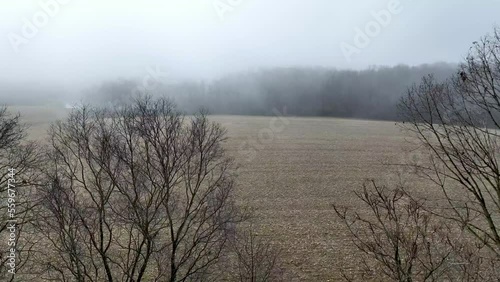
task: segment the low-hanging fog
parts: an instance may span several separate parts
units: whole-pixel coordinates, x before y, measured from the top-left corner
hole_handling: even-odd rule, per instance
[[[317,0],[311,1],[289,0],[154,0],[148,1],[18,0],[0,2],[0,65],[0,104],[25,105],[64,105],[78,102],[121,103],[138,93],[165,94],[173,97],[183,109],[189,112],[204,106],[214,113],[267,115],[278,109],[292,115],[318,115],[383,119],[396,119],[394,106],[407,87],[430,72],[443,79],[456,72],[456,65],[463,59],[472,43],[489,32],[498,21],[500,1],[432,0]]]

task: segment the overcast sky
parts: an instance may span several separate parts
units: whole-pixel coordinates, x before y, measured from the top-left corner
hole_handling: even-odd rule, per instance
[[[56,0],[1,0],[0,5],[0,81],[11,81],[54,83],[69,85],[82,85],[120,77],[140,77],[147,74],[147,69],[154,66],[177,77],[201,79],[211,79],[229,72],[276,66],[317,66],[360,69],[372,65],[419,64],[439,61],[458,62],[464,57],[471,43],[492,30],[493,25],[500,23],[500,0],[262,0],[140,0],[135,1],[117,0],[62,0],[55,6]],[[364,30],[372,28],[368,44],[361,46],[355,42],[356,29]],[[347,59],[340,46],[356,47],[358,51]],[[387,17],[376,19],[374,12]],[[32,23],[38,31],[28,28]],[[44,8],[42,3],[52,3]]]

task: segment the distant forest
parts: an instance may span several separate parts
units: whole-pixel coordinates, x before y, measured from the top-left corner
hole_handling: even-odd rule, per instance
[[[278,111],[282,114],[293,116],[319,116],[387,120],[398,120],[396,104],[411,85],[420,81],[422,77],[433,73],[438,80],[444,79],[456,73],[457,65],[445,63],[436,63],[417,66],[400,65],[392,67],[373,67],[361,71],[318,68],[274,68],[228,75],[209,83],[192,81],[172,83],[157,80],[148,88],[140,88],[140,81],[122,79],[103,83],[86,91],[83,101],[94,104],[106,104],[115,106],[130,101],[135,94],[145,92],[152,95],[166,95],[172,97],[181,109],[189,114],[205,108],[212,114],[253,115],[273,115]]]
[[[433,73],[437,79],[445,79],[456,72],[458,66],[444,63],[438,63],[413,67],[402,65],[391,67],[380,67],[359,71],[336,70],[319,68],[275,68],[229,75],[210,83],[196,82],[188,82],[172,84],[159,84],[145,92],[154,95],[167,95],[172,97],[183,111],[191,114],[203,107],[213,114],[249,115],[273,115],[278,111],[282,114],[294,116],[320,116],[388,120],[398,120],[396,105],[412,84],[420,81],[423,76]],[[131,81],[122,80],[105,83],[88,94],[89,101],[114,104],[125,103],[132,95],[132,90],[137,84]]]

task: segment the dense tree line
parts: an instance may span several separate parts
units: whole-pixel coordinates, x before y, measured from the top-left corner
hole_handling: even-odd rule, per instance
[[[169,83],[167,78],[160,80],[152,80],[146,85],[139,79],[122,79],[107,81],[87,88],[80,93],[81,97],[75,96],[76,88],[69,94],[66,89],[47,85],[38,85],[7,83],[0,82],[0,98],[5,105],[62,105],[83,101],[90,104],[105,105],[127,104],[138,94],[150,94],[156,96],[169,96],[178,104],[180,109],[190,114],[194,113],[202,107],[207,108],[212,114],[256,115],[273,115],[275,110],[296,116],[326,116],[350,118],[393,120],[398,119],[396,105],[408,86],[419,81],[424,76],[431,73],[440,81],[456,73],[456,64],[436,63],[417,66],[400,65],[391,67],[373,67],[363,70],[342,70],[323,68],[293,67],[270,68],[230,74],[210,82],[191,80],[173,83]]]
[[[437,63],[412,67],[404,65],[389,67],[373,67],[361,71],[318,68],[276,68],[232,74],[208,83],[191,81],[173,84],[163,84],[159,82],[153,87],[145,90],[149,94],[170,96],[179,104],[180,108],[191,114],[201,107],[207,108],[211,113],[218,114],[253,115],[272,115],[275,109],[290,115],[303,116],[327,116],[353,118],[393,120],[398,118],[396,105],[408,86],[419,81],[425,74],[433,73],[438,79],[443,79],[453,74],[457,68],[453,64]],[[138,91],[137,83],[127,80],[106,82],[86,96],[89,102],[109,104],[121,104],[131,99]]]

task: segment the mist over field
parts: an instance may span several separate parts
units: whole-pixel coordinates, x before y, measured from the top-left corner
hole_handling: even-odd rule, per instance
[[[500,282],[500,0],[57,0],[0,0],[0,281],[156,282],[214,281],[243,282],[354,281],[442,281]]]
[[[125,1],[36,1],[25,0],[2,3],[0,32],[4,34],[0,49],[0,61],[4,70],[0,75],[0,98],[3,104],[40,105],[62,105],[89,102],[124,101],[139,93],[161,94],[174,97],[183,109],[190,112],[204,106],[216,114],[269,115],[275,107],[281,111],[285,106],[290,115],[353,117],[387,119],[395,119],[394,104],[409,86],[428,73],[436,73],[437,77],[444,78],[456,73],[456,66],[466,55],[467,48],[494,25],[500,2],[492,0],[478,2],[445,0],[441,1],[330,1],[320,0],[309,3],[301,1],[214,0]]]
[[[457,64],[436,63],[412,67],[401,65],[390,67],[372,67],[366,70],[356,71],[352,70],[348,71],[323,68],[283,67],[230,74],[209,82],[189,80],[174,83],[160,77],[145,87],[143,81],[136,79],[120,79],[102,82],[83,91],[81,97],[64,96],[64,89],[39,85],[5,85],[4,93],[16,93],[16,95],[7,95],[3,98],[5,103],[12,105],[48,105],[59,106],[74,105],[78,103],[93,104],[109,106],[125,104],[142,94],[157,96],[167,96],[176,102],[181,110],[191,114],[203,108],[214,114],[249,115],[273,115],[277,111],[296,116],[321,116],[391,120],[399,120],[396,106],[408,86],[418,82],[423,76],[432,73],[439,79],[445,79],[456,74]]]

